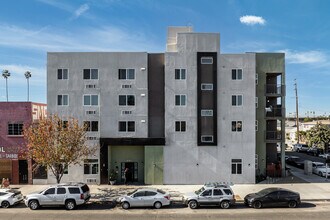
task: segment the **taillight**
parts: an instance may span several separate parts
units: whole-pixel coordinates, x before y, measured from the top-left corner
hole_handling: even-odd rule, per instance
[[[167,199],[170,200],[170,196],[168,195],[169,196],[165,196],[163,197]]]
[[[80,194],[80,199],[84,199],[84,194]]]

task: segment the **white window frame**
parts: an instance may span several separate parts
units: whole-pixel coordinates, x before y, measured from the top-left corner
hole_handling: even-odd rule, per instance
[[[187,105],[187,95],[185,94],[176,94],[174,98],[175,106],[185,106]],[[180,96],[180,104],[178,105],[176,103],[176,97],[179,96]],[[185,101],[184,105],[182,103],[182,97],[185,97]]]
[[[241,120],[238,121],[234,120],[232,121],[231,122],[231,128],[232,126],[231,131],[234,132],[243,132],[243,127],[242,129],[243,125],[243,121]],[[239,122],[241,125],[240,130],[238,130],[238,126]],[[235,122],[235,127],[233,127],[233,122]]]
[[[257,109],[258,107],[258,97],[255,97],[255,103]]]
[[[57,71],[57,79],[59,80],[69,80],[69,69],[67,68],[58,68]],[[67,78],[65,79],[63,78],[63,70],[67,70]],[[58,71],[61,70],[62,72],[62,76],[61,74],[62,77],[59,79],[58,76]]]
[[[239,175],[243,174],[243,160],[241,159],[231,159],[231,174],[234,175]],[[238,169],[238,165],[242,166],[241,167],[241,171],[239,174]],[[235,165],[235,172],[232,171],[234,171],[233,169],[233,165]],[[238,160],[236,161],[233,160]],[[239,160],[241,161],[238,161]]]
[[[186,80],[187,76],[187,69],[183,68],[176,68],[174,72],[175,72],[175,80]],[[179,70],[179,78],[176,78],[176,71]],[[183,72],[184,69],[184,73]],[[184,74],[184,78],[183,77]]]
[[[213,83],[202,83],[201,86],[201,90],[210,91],[214,90],[213,89]]]
[[[84,162],[84,175],[99,174],[99,160],[97,159],[86,159],[82,162]],[[86,174],[85,171],[85,165],[88,165],[89,166],[89,170],[90,172]],[[97,168],[97,172],[95,173],[93,173],[93,165],[98,165],[96,166]],[[92,160],[95,162],[90,162]]]
[[[201,135],[201,142],[204,143],[213,143],[214,142],[214,138],[213,135]],[[206,141],[202,139],[207,137],[208,138],[212,137],[211,138],[211,140],[210,141]]]
[[[201,112],[201,116],[204,117],[212,117],[213,115],[213,109],[202,109]]]
[[[99,95],[97,94],[84,94],[83,97],[83,106],[99,106]],[[92,96],[97,96],[98,100],[97,98],[98,102],[97,105],[92,105]],[[85,96],[89,96],[90,100],[90,104],[89,105],[85,105],[85,101],[84,103],[85,99]]]
[[[213,63],[213,57],[201,57],[201,62],[200,60],[201,64],[208,64],[212,65]],[[212,61],[210,62],[205,62],[207,59],[208,61],[208,59]]]
[[[234,81],[239,80],[243,80],[243,69],[241,68],[233,68],[232,71],[232,80],[236,80]],[[238,78],[239,74],[238,73],[239,70],[241,70],[241,78]],[[233,79],[233,72],[235,69],[235,79]]]
[[[136,78],[136,73],[135,68],[119,68],[118,71],[118,80],[135,80]],[[125,79],[120,79],[119,76],[120,76],[119,73],[120,70],[126,70]],[[129,70],[134,70],[134,77],[135,78],[131,79],[128,78],[129,74]]]
[[[231,101],[231,105],[234,107],[239,107],[243,106],[243,94],[234,94],[230,97],[232,97]],[[232,101],[233,97],[234,95],[236,98],[235,97],[236,101],[236,105],[233,105]],[[239,98],[237,97],[241,96],[241,105],[238,105],[238,102]]]
[[[82,70],[83,74],[83,80],[99,80],[99,69],[97,68],[83,68],[83,72]],[[89,79],[85,79],[84,76],[84,70],[90,70],[90,74]],[[92,70],[97,70],[97,79],[92,79]]]
[[[135,95],[129,94],[131,95],[119,95],[118,98],[118,106],[135,106],[136,100],[136,99]],[[126,96],[126,101],[125,105],[120,105],[119,101],[120,97],[121,96]],[[134,98],[134,105],[128,105],[128,96],[133,96]]]
[[[60,94],[58,95],[57,96],[57,106],[64,106],[69,106],[69,95],[67,94]],[[63,101],[63,97],[66,96],[67,96],[67,105],[62,104],[60,105],[59,105],[58,101],[58,97],[61,96],[62,96],[62,103]]]
[[[255,123],[255,130],[258,131],[258,120],[256,120]]]
[[[175,121],[175,129],[174,127],[175,132],[185,132],[187,131],[187,122],[185,121]],[[176,130],[176,124],[177,122],[181,125],[179,127],[181,128],[178,130]],[[181,129],[182,127],[183,122],[185,125],[185,130],[184,131]]]

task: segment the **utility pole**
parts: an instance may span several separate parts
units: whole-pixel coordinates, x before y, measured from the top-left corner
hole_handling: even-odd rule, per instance
[[[299,145],[299,120],[298,105],[298,99],[297,84],[296,79],[293,81],[295,81],[294,85],[295,87],[296,103],[296,119],[297,135],[297,142]]]

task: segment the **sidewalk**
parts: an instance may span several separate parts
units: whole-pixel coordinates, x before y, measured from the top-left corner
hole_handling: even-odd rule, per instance
[[[260,191],[261,190],[268,187],[279,187],[289,189],[300,193],[301,200],[308,201],[330,201],[330,179],[327,180],[313,174],[309,176],[304,174],[303,171],[296,168],[291,168],[292,176],[282,178],[267,180],[259,184],[236,184],[232,186],[235,195],[238,202],[241,202],[247,194]],[[170,193],[172,200],[179,202],[183,194],[197,190],[203,186],[201,185],[149,185],[145,186],[137,185],[89,185],[92,197],[91,201],[111,201],[137,188],[144,187],[159,188]],[[11,185],[10,188],[19,188],[23,195],[25,195],[34,192],[40,192],[48,186],[46,185]]]

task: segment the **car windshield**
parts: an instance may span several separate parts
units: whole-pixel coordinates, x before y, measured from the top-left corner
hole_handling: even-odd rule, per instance
[[[162,194],[166,194],[166,192],[162,191],[164,190],[158,189],[157,188],[157,192]]]
[[[272,189],[264,189],[260,191],[256,193],[256,194],[260,196],[264,196],[270,193],[270,192],[274,192],[273,191]]]
[[[198,190],[194,192],[196,193],[194,194],[198,195],[206,189],[203,187]]]
[[[137,189],[133,191],[126,194],[129,196],[136,192],[137,190]]]

